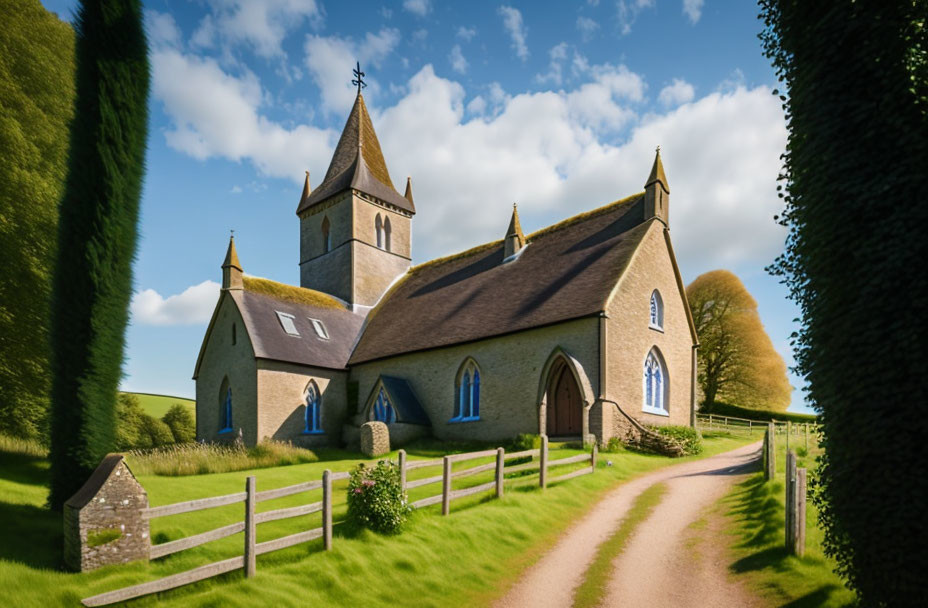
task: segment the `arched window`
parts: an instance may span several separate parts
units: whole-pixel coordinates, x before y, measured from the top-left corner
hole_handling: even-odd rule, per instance
[[[310,381],[304,394],[305,411],[304,420],[304,433],[309,434],[319,434],[323,432],[321,425],[321,396],[315,381]]]
[[[220,433],[233,431],[232,406],[232,394],[231,387],[228,386],[228,380],[226,379],[223,383],[223,387],[226,390],[221,390],[220,417]]]
[[[650,317],[649,324],[651,328],[662,329],[663,327],[663,304],[662,299],[658,291],[654,290],[651,295],[650,302]]]
[[[375,221],[376,243],[378,248],[383,249],[384,247],[384,240],[383,223],[381,215],[377,213]]]
[[[322,233],[323,247],[323,253],[328,253],[331,249],[331,238],[330,225],[329,221],[326,216],[323,220],[321,228]]]
[[[387,251],[391,251],[391,231],[392,233],[391,224],[389,218],[386,218],[384,224],[384,247]]]
[[[387,396],[383,388],[381,388],[374,404],[374,417],[375,421],[379,421],[388,424],[395,422],[396,418],[394,409]]]
[[[660,354],[655,347],[649,353],[644,363],[643,376],[643,411],[664,415],[669,415],[667,400],[668,394],[668,379],[666,369]]]
[[[473,359],[468,359],[462,366],[456,380],[456,402],[454,414],[452,421],[468,421],[479,420],[480,392],[480,384],[481,380],[479,369]]]

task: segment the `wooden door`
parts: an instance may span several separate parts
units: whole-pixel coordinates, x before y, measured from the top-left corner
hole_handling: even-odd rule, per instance
[[[582,431],[582,407],[579,389],[573,376],[567,366],[562,364],[554,373],[548,396],[547,429],[548,436],[571,436],[580,435]]]

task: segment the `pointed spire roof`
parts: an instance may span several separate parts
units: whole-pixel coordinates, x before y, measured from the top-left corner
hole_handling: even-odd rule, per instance
[[[664,170],[660,154],[660,147],[658,146],[656,150],[656,156],[648,179],[645,185],[646,188],[655,182],[659,182],[665,191],[669,193],[670,192],[668,182]]]
[[[520,239],[520,242],[525,243],[525,238],[520,223],[516,204],[513,202],[513,210],[511,220],[505,236],[507,237],[515,235]]]
[[[301,196],[300,200],[300,204],[308,198],[311,192],[310,181],[310,173],[308,170],[304,172],[306,174],[304,186]]]
[[[345,125],[325,177],[320,185],[300,202],[297,212],[299,214],[321,201],[350,188],[358,190],[405,210],[415,213],[414,205],[396,191],[388,172],[381,148],[362,95],[359,92]]]
[[[408,200],[411,205],[414,205],[412,190],[411,183],[411,177],[408,176],[406,186],[404,197]]]
[[[222,265],[222,268],[231,267],[238,269],[239,271],[243,271],[242,267],[239,261],[235,247],[234,239],[234,235],[230,236],[230,240],[225,259]]]

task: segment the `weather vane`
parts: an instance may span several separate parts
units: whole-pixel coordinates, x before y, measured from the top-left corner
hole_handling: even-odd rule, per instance
[[[361,90],[367,86],[363,79],[365,73],[360,70],[360,66],[359,62],[356,62],[356,67],[353,71],[353,75],[356,77],[350,82],[358,87],[358,94],[360,94]]]

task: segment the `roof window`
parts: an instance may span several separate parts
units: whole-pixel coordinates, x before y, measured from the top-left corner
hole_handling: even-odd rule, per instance
[[[282,327],[287,334],[296,337],[301,337],[294,323],[294,315],[278,311],[275,311]]]
[[[325,340],[329,340],[329,336],[326,329],[324,325],[321,320],[310,318],[309,319],[318,337]]]

